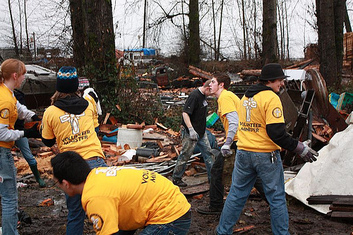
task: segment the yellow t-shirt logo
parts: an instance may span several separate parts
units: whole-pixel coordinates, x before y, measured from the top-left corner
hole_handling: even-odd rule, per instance
[[[78,120],[81,119],[79,118],[85,115],[84,112],[78,115],[73,114],[65,113],[65,115],[60,116],[60,119],[61,123],[69,122],[71,126],[73,136],[74,135],[80,133],[79,124]]]
[[[257,103],[256,102],[253,98],[249,98],[248,100],[244,100],[243,105],[245,107],[246,111],[246,122],[250,122],[251,120],[251,112],[250,114],[251,109],[252,109],[257,107]]]
[[[278,107],[277,107],[273,109],[272,114],[275,118],[281,118],[282,116],[282,110]]]

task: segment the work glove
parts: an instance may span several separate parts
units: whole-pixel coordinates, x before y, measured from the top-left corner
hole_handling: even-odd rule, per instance
[[[197,133],[194,129],[195,128],[191,127],[189,128],[188,128],[191,141],[192,140],[196,140],[194,141],[198,140],[199,137]]]
[[[40,121],[43,119],[39,118],[36,114],[34,115],[30,118],[34,121]]]
[[[226,158],[232,155],[232,150],[230,149],[230,145],[226,144],[224,144],[221,148],[221,152],[223,156],[224,157]]]
[[[39,123],[35,123],[32,127],[28,129],[24,129],[24,137],[31,138],[41,138],[41,135],[39,131],[39,126],[38,128]]]
[[[311,141],[309,140],[307,140],[303,142],[298,141],[297,147],[295,148],[294,152],[298,154],[305,162],[312,162],[317,160],[316,158],[318,155],[318,153],[314,150],[307,145],[309,145]]]

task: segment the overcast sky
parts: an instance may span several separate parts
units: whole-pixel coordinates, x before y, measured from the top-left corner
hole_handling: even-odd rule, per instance
[[[69,31],[63,30],[64,26],[70,25],[70,19],[67,13],[68,1],[64,1],[64,6],[58,4],[59,0],[27,0],[28,30],[32,36],[35,31],[37,46],[64,46],[69,37]],[[142,46],[143,8],[143,1],[132,5],[133,0],[113,0],[113,14],[117,49],[138,48]],[[312,14],[308,13],[316,0],[286,0],[287,5],[289,32],[289,41],[291,57],[303,57],[303,52],[305,45],[317,42],[317,35],[310,24],[314,22],[315,20]],[[236,6],[237,0],[228,0],[228,5],[224,8],[225,16],[222,31],[222,38],[221,43],[222,51],[227,57],[234,58],[242,44],[242,33],[239,20],[239,12]],[[147,46],[161,49],[161,54],[173,54],[178,53],[180,41],[180,31],[170,23],[164,25],[161,29],[161,33],[156,34],[156,32],[151,30],[147,32]],[[11,26],[7,1],[3,0],[0,3],[0,7],[2,13],[0,17],[0,47],[11,45]],[[201,37],[210,40],[211,30],[210,20],[206,16],[201,19]],[[148,19],[150,24],[153,18],[161,14],[159,9],[151,3],[149,6],[149,15]],[[16,18],[15,27],[19,29],[18,1],[12,0],[14,18]],[[163,7],[168,8],[171,0],[161,0]],[[348,0],[347,3],[349,9],[353,8],[353,0]],[[349,12],[352,18],[353,16],[351,10]],[[258,24],[258,29],[262,25]]]

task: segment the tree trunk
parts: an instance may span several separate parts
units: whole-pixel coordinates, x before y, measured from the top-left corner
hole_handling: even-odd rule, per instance
[[[198,65],[200,61],[200,52],[201,54],[200,47],[200,43],[199,22],[199,5],[198,0],[190,0],[189,7],[189,31],[188,50],[187,52],[188,56],[188,60],[189,64],[193,65],[198,66]]]
[[[263,65],[272,62],[277,62],[278,60],[278,56],[277,27],[277,13],[276,8],[277,0],[263,0],[263,32],[262,57]]]
[[[217,56],[216,60],[219,61],[220,57],[220,44],[221,38],[222,28],[223,18],[223,14],[224,0],[222,0],[221,3],[220,9],[221,7],[220,14],[220,18],[219,33],[218,37],[217,52]]]
[[[341,77],[341,73],[343,58],[343,30],[344,10],[344,6],[345,0],[316,0],[317,15],[318,29],[318,42],[320,62],[320,72],[324,78],[326,82],[327,86],[335,86],[338,88],[340,85]]]
[[[14,46],[15,50],[15,54],[18,59],[19,57],[19,51],[17,41],[16,33],[14,23],[12,12],[11,2],[12,1],[8,0],[8,4],[10,16],[12,30]]]
[[[82,70],[82,74],[86,75],[97,88],[99,90],[109,89],[108,88],[105,83],[109,80],[115,80],[117,76],[116,69],[115,47],[111,1],[81,0],[70,0],[71,19],[73,31],[73,36],[74,42],[73,46],[75,66]]]
[[[28,30],[27,11],[26,0],[24,0],[24,11],[25,25],[26,41],[26,46],[27,52],[29,57],[32,58],[30,48],[29,34]]]

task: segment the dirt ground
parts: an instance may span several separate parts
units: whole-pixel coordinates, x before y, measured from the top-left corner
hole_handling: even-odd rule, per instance
[[[31,219],[31,224],[24,221],[20,222],[19,231],[21,235],[58,235],[65,234],[65,226],[67,211],[63,192],[56,186],[51,178],[50,170],[47,169],[43,174],[47,183],[47,188],[39,188],[38,184],[34,181],[33,177],[22,177],[20,182],[27,184],[19,187],[19,205],[20,211],[24,211]],[[293,198],[288,197],[288,203],[290,222],[290,234],[352,234],[353,230],[352,221],[344,221],[331,218],[319,213],[312,209],[307,207],[300,202]],[[235,232],[235,234],[241,233],[250,234],[271,234],[269,208],[265,202],[255,195],[249,199],[238,222],[234,229],[239,229],[252,227],[251,230]],[[207,204],[209,199],[208,192],[197,196],[188,196],[188,199],[192,206],[192,223],[189,234],[197,234],[202,235],[213,234],[212,232],[218,223],[219,219],[219,215],[201,215],[196,212],[196,208]],[[85,234],[94,234],[92,227],[86,219],[85,230]],[[51,199],[55,205],[45,206],[39,206],[45,199]]]

